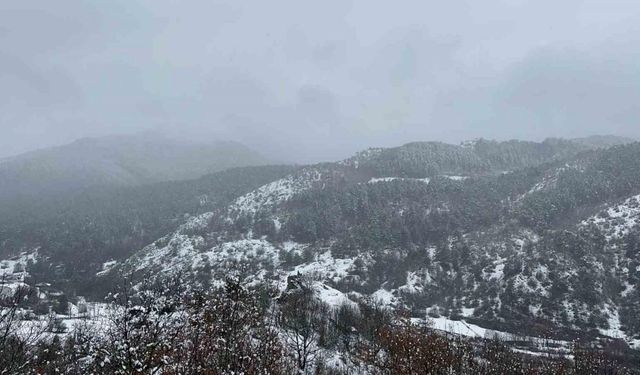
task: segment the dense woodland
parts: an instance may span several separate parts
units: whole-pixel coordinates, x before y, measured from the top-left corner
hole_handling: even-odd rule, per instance
[[[33,265],[30,269],[35,284],[42,281],[56,284],[61,289],[75,293],[104,295],[109,287],[95,282],[95,276],[105,261],[127,257],[131,252],[144,246],[176,228],[188,216],[208,211],[275,179],[282,177],[293,171],[296,167],[274,166],[270,167],[251,167],[231,169],[194,180],[167,182],[137,187],[97,187],[86,189],[80,193],[51,197],[32,198],[27,202],[10,202],[0,205],[0,251],[5,257],[23,251],[35,248],[49,261]]]
[[[403,313],[368,305],[343,305],[335,310],[314,299],[304,280],[297,280],[297,286],[274,299],[276,291],[267,287],[247,288],[230,279],[220,289],[208,290],[186,289],[182,280],[166,280],[160,285],[148,285],[141,291],[136,292],[129,286],[120,287],[111,297],[112,304],[108,314],[100,325],[88,321],[69,335],[63,335],[66,327],[52,324],[28,336],[18,333],[19,323],[4,315],[1,321],[2,333],[0,337],[0,372],[15,374],[259,374],[437,374],[640,374],[636,361],[640,358],[618,346],[594,347],[576,342],[572,350],[572,359],[532,356],[514,352],[497,340],[471,340],[434,331],[429,325],[412,323]],[[329,365],[336,354],[349,366],[338,368]]]
[[[628,344],[640,338],[640,202],[640,143],[609,146],[594,141],[496,142],[482,140],[461,146],[417,142],[393,149],[370,149],[342,162],[300,167],[279,166],[230,169],[197,179],[130,187],[96,186],[66,195],[34,197],[27,202],[16,200],[0,207],[0,250],[7,260],[22,253],[35,254],[25,265],[15,265],[12,273],[28,275],[26,296],[17,304],[4,303],[21,314],[53,317],[52,323],[28,341],[6,329],[4,345],[16,349],[2,360],[18,367],[8,371],[52,373],[294,373],[299,370],[330,374],[347,372],[340,365],[358,366],[360,373],[623,374],[637,368],[638,355]],[[574,342],[572,360],[511,350],[511,343],[449,335],[424,325],[423,317],[445,317],[519,335],[550,338]],[[86,299],[102,302],[107,295],[110,307],[108,330],[96,329],[89,320],[83,329],[62,327],[58,318]],[[351,302],[335,306],[322,301],[318,291],[329,287]],[[305,269],[313,270],[306,281],[295,282],[290,276]],[[384,304],[372,297],[381,291],[390,296]],[[332,264],[346,264],[341,272],[330,269]],[[282,278],[290,283],[282,292]]]

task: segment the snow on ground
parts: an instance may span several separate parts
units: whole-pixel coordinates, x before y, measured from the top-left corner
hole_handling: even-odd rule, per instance
[[[379,177],[377,178],[371,178],[368,182],[369,184],[389,182],[396,181],[412,181],[423,182],[429,184],[432,178],[417,178],[395,177]],[[443,175],[442,175],[439,177],[441,177],[455,181],[463,181],[469,178],[468,176]]]
[[[7,277],[10,275],[26,275],[26,269],[29,262],[37,263],[38,250],[36,249],[29,252],[23,252],[19,255],[11,258],[0,261],[0,281],[3,277]]]
[[[624,297],[628,296],[628,295],[634,291],[635,287],[635,286],[629,283],[625,279],[624,284],[624,289],[621,293],[621,296]]]
[[[87,303],[86,306],[87,312],[83,314],[75,313],[67,316],[63,315],[59,316],[67,329],[67,335],[79,329],[93,329],[97,332],[99,332],[105,328],[110,324],[110,320],[109,316],[113,313],[113,310],[120,307],[104,303]]]
[[[469,308],[463,307],[461,310],[461,315],[464,317],[471,317],[473,316],[475,312],[475,308]]]
[[[272,218],[275,230],[278,234],[281,231],[283,223],[279,220],[281,219],[277,217],[274,217]]]
[[[190,237],[178,232],[171,236],[166,246],[158,247],[154,244],[151,245],[142,250],[141,253],[131,259],[137,271],[148,269],[152,267],[160,267],[164,272],[173,271],[178,267],[185,264],[187,259],[189,259],[196,254],[195,247],[205,240],[199,236],[194,236]]]
[[[160,267],[167,271],[173,271],[177,265],[184,262],[177,261],[176,257],[183,257],[187,258],[198,252],[195,250],[204,244],[204,237],[196,235],[192,232],[205,229],[213,216],[213,212],[208,212],[200,215],[191,217],[173,233],[164,237],[153,243],[147,246],[130,258],[126,263],[128,265],[133,265],[135,270],[139,271],[154,266]],[[106,274],[118,265],[114,263],[107,268],[103,264],[103,270],[98,275]],[[161,245],[164,241],[165,245]]]
[[[223,243],[205,252],[201,252],[199,257],[194,257],[191,263],[191,267],[195,269],[202,267],[202,262],[206,259],[210,265],[217,265],[229,262],[239,262],[252,260],[265,260],[277,263],[279,260],[279,254],[280,250],[266,240],[245,239],[236,241]]]
[[[500,264],[496,264],[494,269],[493,272],[489,275],[489,279],[498,280],[502,280],[504,276],[504,270],[505,266],[504,263],[498,263]]]
[[[289,275],[294,275],[298,274],[308,276],[312,279],[323,280],[330,280],[334,282],[338,282],[348,275],[348,271],[353,265],[355,260],[350,258],[346,259],[339,259],[333,258],[330,251],[326,251],[318,256],[315,261],[297,266],[291,271],[290,270]]]
[[[354,373],[353,365],[347,356],[334,350],[322,350],[322,355],[324,359],[324,364],[327,368],[335,371],[338,373]]]
[[[435,258],[436,253],[437,249],[436,247],[431,247],[427,249],[428,255],[431,261],[432,259],[432,262]]]
[[[528,350],[517,348],[511,348],[512,351],[518,353],[531,356],[540,357],[548,357],[554,353],[550,353],[546,351],[539,352]],[[573,355],[569,354],[567,354],[567,350],[565,349],[566,350],[561,350],[560,353],[555,353],[557,355],[563,358],[569,359],[573,359]]]
[[[285,251],[294,252],[298,254],[299,255],[301,255],[303,250],[308,246],[303,244],[302,244],[292,241],[286,241],[282,243],[282,247]]]
[[[457,181],[461,181],[465,180],[469,178],[468,176],[464,176],[448,175],[443,175],[442,177],[452,180]]]
[[[182,225],[178,230],[180,231],[197,230],[206,228],[208,224],[213,216],[213,212],[208,212],[199,215],[190,217],[185,224]]]
[[[477,325],[469,323],[463,320],[452,320],[445,317],[429,317],[425,319],[413,318],[411,321],[417,324],[426,324],[436,330],[450,334],[471,338],[486,339],[497,339],[507,342],[514,342],[527,343],[529,348],[538,350],[528,353],[532,355],[553,354],[568,357],[572,347],[572,343],[568,341],[546,339],[537,337],[516,335],[508,332],[487,329]]]
[[[379,289],[371,295],[371,300],[379,304],[386,306],[395,306],[399,303],[397,297],[393,295],[393,293],[387,290],[383,289]]]
[[[606,305],[605,309],[607,312],[609,329],[599,329],[599,331],[602,335],[615,338],[624,338],[625,336],[624,332],[621,331],[621,324],[619,318],[618,310],[608,305]]]
[[[429,318],[428,322],[434,329],[463,336],[477,338],[491,338],[486,335],[491,331],[479,326],[467,323],[464,321],[456,321],[443,317],[439,317],[437,318]]]
[[[10,282],[12,283],[8,283],[0,284],[0,298],[10,298],[15,296],[17,292],[23,288],[28,288],[30,287],[26,284],[22,282]]]
[[[514,288],[524,294],[529,295],[537,295],[546,297],[550,297],[550,286],[545,287],[534,277],[528,277],[521,274],[514,276],[513,283]]]
[[[225,242],[209,248],[202,248],[204,239],[198,236],[188,236],[177,233],[170,237],[165,246],[159,247],[154,244],[147,247],[135,258],[130,259],[131,264],[137,271],[157,269],[160,273],[170,273],[185,270],[192,270],[205,269],[210,266],[216,269],[237,269],[239,263],[252,264],[262,269],[265,263],[273,264],[273,269],[280,280],[281,288],[286,287],[286,280],[289,275],[303,275],[312,280],[332,282],[336,283],[347,277],[354,263],[354,259],[335,259],[328,250],[316,256],[314,260],[288,269],[280,267],[283,261],[282,256],[283,252],[292,253],[301,256],[308,245],[288,241],[281,244],[275,244],[263,239],[247,239]],[[268,273],[257,270],[252,276],[252,282],[262,280]]]
[[[18,335],[25,339],[32,341],[40,339],[51,339],[55,336],[68,336],[80,330],[89,330],[98,334],[103,333],[110,323],[109,317],[113,310],[118,307],[104,303],[95,303],[91,302],[85,304],[86,308],[86,313],[79,313],[77,309],[71,309],[71,315],[66,315],[56,314],[39,316],[34,319],[16,321],[13,327],[16,331]],[[52,332],[50,329],[50,323],[54,320],[59,321],[64,329],[62,332]]]
[[[0,261],[0,297],[5,298],[14,296],[19,289],[30,287],[23,282],[29,276],[27,270],[28,264],[37,262],[38,250],[36,249],[29,252],[23,252],[19,255]]]
[[[407,273],[407,280],[406,284],[398,288],[399,291],[410,294],[422,292],[424,289],[424,285],[428,285],[428,283],[432,281],[431,277],[429,274],[428,270],[424,269],[419,271]]]
[[[609,208],[583,221],[580,225],[595,225],[604,230],[608,240],[619,238],[628,233],[630,229],[640,224],[640,195],[636,195],[615,206]]]
[[[314,282],[313,287],[314,293],[318,298],[320,300],[328,305],[333,308],[338,308],[343,305],[357,306],[354,302],[349,299],[345,294],[339,291],[320,282]]]
[[[528,192],[524,194],[521,198],[523,198],[536,192],[544,190],[552,186],[556,181],[556,179],[552,178],[544,178],[543,180],[535,184]]]
[[[100,276],[107,274],[111,269],[117,265],[117,261],[115,260],[110,260],[108,261],[103,263],[101,270],[95,275]]]
[[[301,173],[288,176],[279,180],[269,183],[247,194],[236,199],[230,206],[230,211],[238,213],[253,213],[276,205],[290,199],[296,194],[312,187],[313,183],[317,181],[321,178],[321,174],[317,171],[312,169],[307,169]]]
[[[149,269],[155,266],[163,272],[171,272],[180,270],[199,269],[209,266],[222,266],[231,262],[267,261],[278,264],[280,249],[269,242],[261,239],[244,239],[235,241],[225,242],[206,250],[201,248],[204,242],[203,238],[199,236],[188,236],[180,234],[174,234],[165,247],[158,248],[154,245],[147,247],[136,259],[132,259],[137,270]],[[291,248],[293,244],[287,244]]]
[[[280,244],[270,242],[265,239],[256,239],[246,238],[238,240],[220,243],[212,247],[205,247],[205,239],[198,235],[184,233],[183,227],[176,232],[148,246],[126,262],[122,267],[129,267],[137,271],[155,271],[166,274],[182,271],[196,271],[202,269],[228,270],[232,272],[238,269],[240,264],[247,265],[246,270],[253,270],[250,277],[247,281],[252,283],[265,280],[267,276],[276,276],[280,281],[280,287],[284,288],[287,284],[287,277],[291,275],[305,275],[311,280],[331,282],[336,283],[347,277],[354,263],[354,259],[337,259],[333,257],[328,249],[316,256],[310,261],[290,268],[282,267],[284,261],[283,254],[295,254],[302,257],[308,245],[287,241]],[[216,283],[216,279],[211,282]]]
[[[605,307],[605,311],[607,312],[609,329],[599,329],[600,334],[608,337],[625,340],[632,348],[636,349],[640,349],[640,340],[636,340],[629,338],[621,328],[621,324],[618,311],[616,307],[606,304]]]
[[[569,169],[575,169],[580,170],[578,166],[571,166],[567,164],[567,165],[553,170],[548,172],[538,183],[531,187],[529,191],[519,196],[515,201],[520,201],[528,196],[533,194],[537,192],[544,191],[552,188],[556,186],[559,178],[562,173]]]
[[[423,182],[427,184],[430,182],[430,178],[413,178],[391,177],[383,177],[381,178],[371,178],[368,182],[369,184],[389,182],[396,181],[412,181]]]
[[[485,280],[493,280],[500,281],[504,279],[504,274],[505,262],[508,260],[505,258],[499,257],[493,261],[492,265],[486,267],[482,272]]]

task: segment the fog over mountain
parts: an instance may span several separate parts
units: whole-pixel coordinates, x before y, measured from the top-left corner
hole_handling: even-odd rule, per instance
[[[84,0],[69,0],[41,3],[11,0],[0,3],[0,158],[85,137],[156,130],[175,137],[240,142],[278,160],[304,162],[339,159],[370,146],[393,146],[417,140],[437,140],[454,143],[475,137],[540,140],[549,137],[572,137],[610,133],[639,137],[640,65],[640,6],[633,0],[571,0],[562,2],[505,0],[487,2],[467,1],[409,1],[398,3],[365,0],[239,2],[222,0],[181,3],[167,0],[119,0],[97,3]]]
[[[4,0],[0,2],[0,374],[131,375],[293,375],[640,375],[640,2],[629,0],[403,0],[189,0],[58,0],[54,1]]]
[[[250,373],[256,368],[271,374],[365,375],[442,373],[455,374],[640,374],[640,144],[614,135],[573,139],[548,138],[542,142],[473,140],[459,145],[436,142],[413,142],[393,148],[368,148],[340,161],[302,166],[258,166],[226,169],[196,179],[153,183],[114,183],[109,168],[94,168],[106,182],[81,189],[0,202],[0,329],[0,369],[8,373],[29,374],[25,369],[60,369],[49,373],[80,374],[182,373],[196,375],[206,370],[233,369],[221,373]],[[38,167],[50,160],[61,161],[54,171],[85,157],[92,171],[97,155],[151,155],[146,166],[165,168],[180,160],[183,153],[148,153],[148,142],[171,151],[176,143],[136,137],[88,139],[48,151],[35,165],[29,154],[12,160],[28,159],[21,170],[47,177]],[[72,184],[80,173],[63,176],[59,181]],[[205,156],[202,165],[216,160]]]
[[[17,197],[33,197],[41,194],[78,192],[87,188],[100,186],[104,187],[133,186],[173,180],[195,179],[204,175],[230,168],[265,164],[269,162],[258,153],[239,144],[230,142],[197,142],[178,141],[155,134],[149,133],[127,136],[109,136],[97,138],[85,138],[66,145],[26,153],[0,161],[0,203],[5,199],[13,200]]]

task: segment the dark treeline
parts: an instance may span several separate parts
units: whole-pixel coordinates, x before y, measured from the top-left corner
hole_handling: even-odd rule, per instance
[[[579,140],[548,139],[540,143],[513,140],[505,142],[501,142],[479,139],[465,146],[460,146],[436,142],[413,142],[399,147],[370,151],[366,151],[355,156],[352,161],[357,161],[360,168],[381,177],[387,176],[410,177],[426,177],[443,174],[464,175],[478,175],[525,168],[538,165],[573,156],[583,151],[597,148],[597,145],[588,145]]]

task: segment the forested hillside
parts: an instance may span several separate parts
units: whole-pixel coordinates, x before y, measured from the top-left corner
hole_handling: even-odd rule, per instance
[[[95,280],[97,272],[101,271],[104,262],[126,258],[135,250],[174,230],[189,216],[212,210],[268,182],[291,173],[296,167],[280,166],[265,166],[230,169],[193,180],[166,182],[135,187],[96,187],[84,190],[80,193],[60,194],[53,199],[49,197],[35,198],[18,206],[4,206],[0,211],[0,253],[6,258],[25,252],[37,251],[40,260],[29,270],[35,282],[49,282],[71,293],[108,293],[108,287]]]
[[[284,362],[259,362],[258,366],[277,366],[275,373],[307,372],[342,373],[357,365],[360,373],[414,373],[404,367],[449,355],[439,368],[450,373],[527,373],[533,368],[579,374],[585,368],[631,374],[640,348],[640,155],[640,144],[601,138],[589,140],[548,140],[541,143],[476,141],[457,146],[438,143],[413,143],[391,149],[370,149],[343,161],[299,167],[282,166],[234,168],[197,179],[132,187],[90,189],[59,200],[41,199],[2,214],[0,229],[5,260],[0,263],[4,289],[30,292],[15,308],[38,323],[52,307],[56,336],[77,331],[77,317],[93,322],[108,319],[116,338],[129,313],[145,322],[134,346],[163,341],[168,353],[160,366],[155,352],[134,352],[141,363],[173,370],[192,365],[171,338],[187,329],[189,319],[198,319],[220,309],[239,309],[251,330],[238,332],[243,347],[227,351],[211,341],[218,353],[269,349],[281,354]],[[91,344],[95,363],[109,364],[98,354],[109,352],[120,365],[122,349],[100,339]],[[106,294],[124,288],[130,301],[117,300],[123,292],[116,292],[108,314],[101,302]],[[224,338],[227,321],[211,320],[200,329],[212,329]],[[401,359],[405,345],[420,347],[421,355],[407,362]],[[400,357],[375,357],[377,349]],[[209,359],[231,366],[233,362],[214,356]],[[253,347],[250,342],[269,342],[270,347]],[[167,330],[147,331],[157,323]],[[92,305],[96,316],[84,312]],[[75,350],[56,349],[74,356]]]
[[[634,246],[638,231],[633,196],[638,195],[640,143],[579,152],[582,146],[548,153],[546,157],[532,157],[531,151],[543,146],[512,142],[504,144],[478,142],[464,147],[435,144],[402,146],[398,151],[372,150],[340,163],[307,167],[283,179],[266,185],[222,209],[194,219],[173,234],[149,246],[115,270],[140,273],[167,274],[174,272],[194,272],[200,282],[214,282],[231,270],[245,280],[274,281],[292,272],[313,273],[321,283],[357,300],[361,298],[381,299],[386,304],[410,309],[414,314],[453,317],[526,334],[542,330],[568,339],[581,332],[625,338],[634,346],[640,338],[636,318],[638,302],[637,289],[638,258]],[[419,160],[435,160],[432,167],[422,170],[405,169],[395,176],[387,172],[395,164],[422,165]],[[496,165],[479,161],[475,154],[491,155]],[[504,171],[505,166],[517,164],[518,168]],[[568,141],[547,141],[557,146]],[[607,234],[611,227],[622,227]],[[513,150],[520,144],[522,153]],[[438,158],[430,156],[436,149]]]
[[[31,199],[45,196],[49,197],[61,193],[80,192],[84,189],[93,187],[135,186],[163,181],[193,179],[211,173],[234,167],[263,165],[268,163],[257,153],[239,144],[230,142],[210,142],[196,143],[169,139],[156,134],[141,134],[128,136],[116,136],[97,138],[85,138],[67,145],[35,151],[9,158],[0,161],[0,202],[5,203],[27,202]]]

